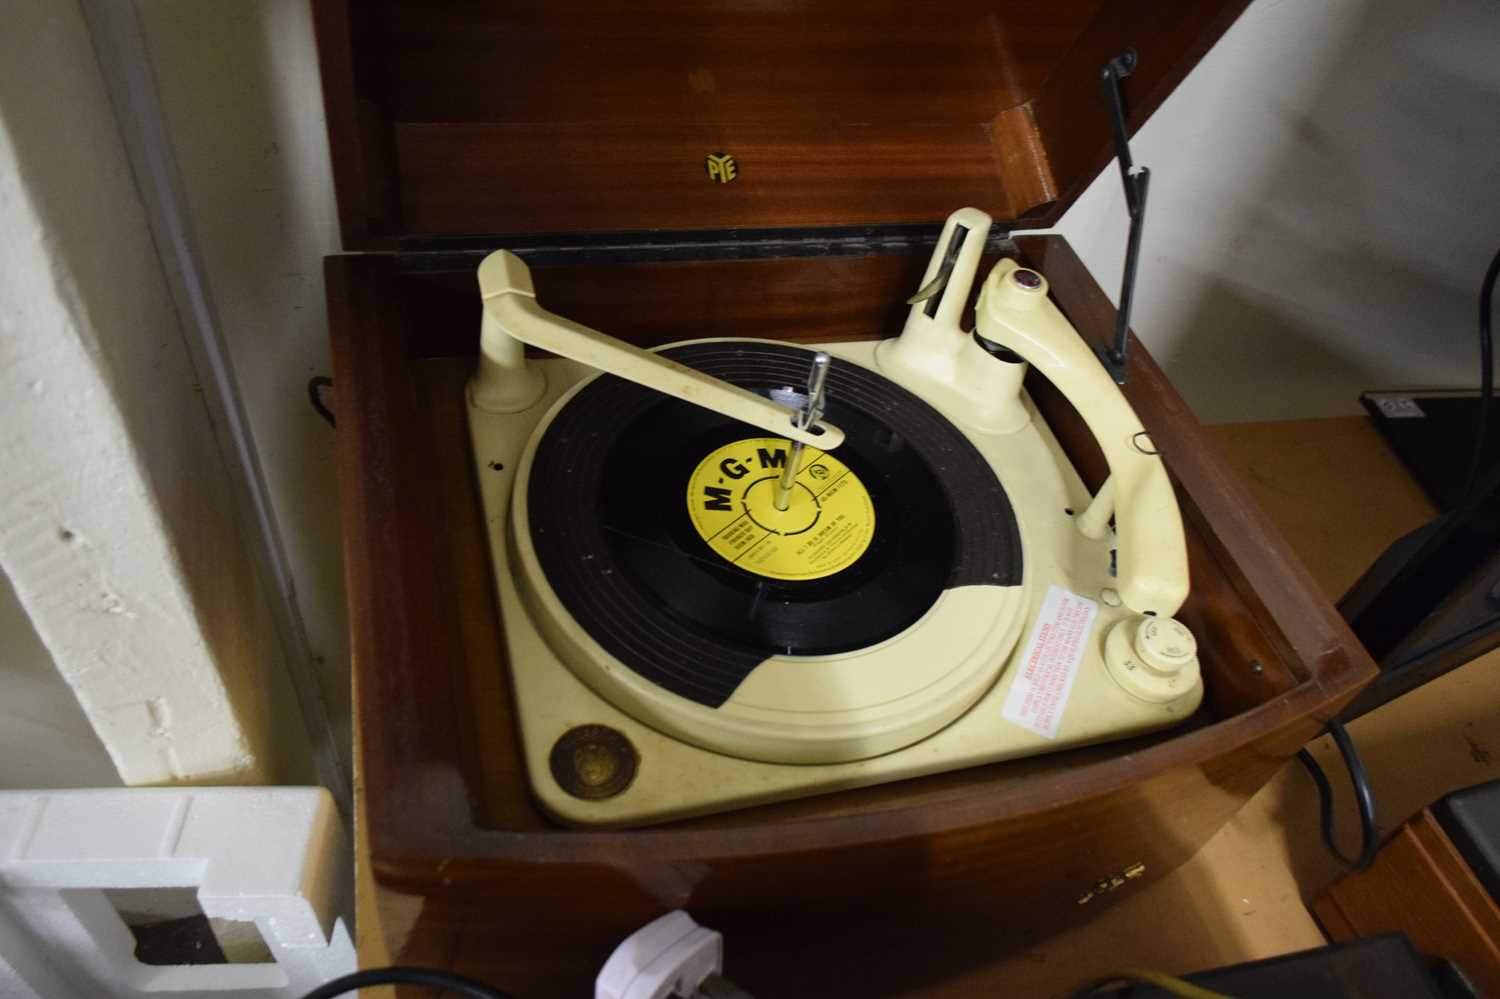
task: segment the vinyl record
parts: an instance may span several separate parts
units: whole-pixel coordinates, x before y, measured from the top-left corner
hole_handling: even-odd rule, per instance
[[[845,443],[827,454],[807,449],[788,512],[779,514],[769,503],[788,451],[787,443],[709,410],[605,374],[582,387],[554,416],[536,447],[528,485],[529,531],[547,581],[579,626],[622,664],[672,692],[709,707],[721,705],[752,670],[772,655],[825,656],[870,647],[900,633],[923,616],[945,589],[966,585],[1015,586],[1022,580],[1021,546],[1014,513],[993,471],[969,441],[927,403],[869,369],[836,358],[828,376],[826,420],[845,431]],[[813,354],[804,348],[743,341],[709,341],[667,349],[666,356],[792,406]]]

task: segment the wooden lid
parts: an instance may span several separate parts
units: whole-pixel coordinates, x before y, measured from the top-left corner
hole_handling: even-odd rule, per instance
[[[1248,0],[955,0],[942,4],[833,0],[564,0],[552,3],[487,0],[315,0],[315,14],[344,246],[351,250],[393,247],[400,240],[476,235],[883,225],[938,222],[956,207],[974,204],[1014,228],[1051,225],[1114,155],[1099,79],[1105,62],[1129,47],[1139,52],[1138,67],[1122,87],[1132,129],[1140,124],[1231,23]]]

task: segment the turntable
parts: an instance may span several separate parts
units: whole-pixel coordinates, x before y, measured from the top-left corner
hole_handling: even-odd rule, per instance
[[[531,788],[554,817],[583,825],[656,821],[1047,752],[1146,732],[1185,721],[1203,699],[1194,636],[1173,616],[1189,593],[1181,516],[1158,451],[1105,368],[1048,298],[1045,276],[1004,259],[982,280],[972,333],[961,326],[992,219],[972,207],[949,217],[899,338],[814,348],[745,339],[703,339],[643,351],[546,311],[524,262],[497,250],[478,267],[484,308],[479,369],[469,389],[469,419]],[[1071,399],[1101,444],[1111,476],[1092,498],[1021,386],[1031,364]],[[551,351],[558,360],[526,359],[525,344]]]

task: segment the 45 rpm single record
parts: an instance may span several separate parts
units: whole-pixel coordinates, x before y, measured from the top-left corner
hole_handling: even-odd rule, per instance
[[[740,568],[765,578],[788,581],[811,580],[833,575],[854,564],[869,548],[875,529],[875,509],[869,493],[857,475],[835,456],[815,449],[797,449],[783,438],[748,438],[717,448],[702,460],[689,478],[685,500],[687,513],[700,538],[718,555]],[[783,506],[776,502],[791,462],[797,463]]]
[[[964,435],[920,398],[863,366],[835,359],[828,375],[826,420],[845,431],[845,442],[833,452],[806,449],[794,486],[800,498],[781,517],[765,501],[780,474],[788,444],[713,411],[605,374],[586,384],[555,412],[537,441],[529,472],[526,525],[546,582],[579,627],[621,664],[672,693],[712,708],[722,704],[757,666],[772,656],[825,656],[870,647],[897,635],[922,617],[945,590],[965,586],[1017,587],[1022,579],[1021,545],[1014,512],[992,469]],[[808,349],[749,341],[708,341],[666,349],[665,356],[795,407],[812,355]]]

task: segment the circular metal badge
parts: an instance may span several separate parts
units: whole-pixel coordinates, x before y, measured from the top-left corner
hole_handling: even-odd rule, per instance
[[[630,786],[637,772],[639,757],[635,748],[620,731],[603,725],[584,725],[567,730],[553,746],[549,759],[551,773],[560,787],[570,795],[585,800],[606,799],[620,794]]]

